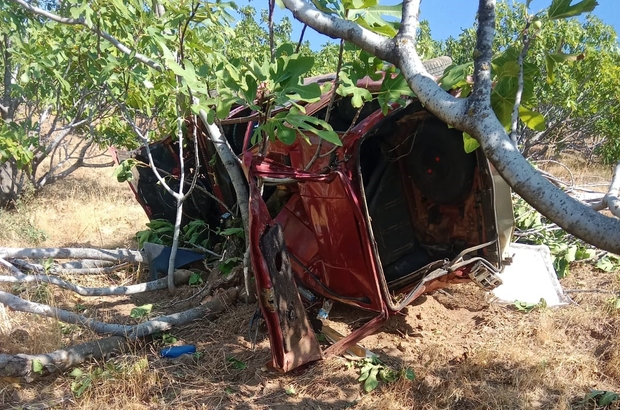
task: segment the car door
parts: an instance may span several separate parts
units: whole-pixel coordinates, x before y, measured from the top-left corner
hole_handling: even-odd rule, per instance
[[[287,372],[303,364],[321,359],[322,355],[320,347],[307,315],[296,285],[284,238],[282,227],[273,221],[270,216],[256,183],[256,178],[250,170],[249,174],[250,184],[250,251],[260,309],[266,322],[271,345],[272,358],[271,366],[278,371]]]

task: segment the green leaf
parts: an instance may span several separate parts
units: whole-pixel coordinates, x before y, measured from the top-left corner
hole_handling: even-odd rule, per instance
[[[91,385],[92,381],[92,377],[86,377],[81,380],[77,381],[71,383],[71,390],[75,395],[78,399]]]
[[[277,124],[277,139],[288,145],[292,144],[296,141],[297,135],[296,131],[292,128],[288,127],[281,123]]]
[[[44,367],[41,361],[37,359],[34,359],[32,362],[32,371],[36,373],[41,374],[43,373]]]
[[[192,273],[189,278],[188,283],[190,286],[201,284],[203,283],[203,280],[200,274],[196,273]]]
[[[618,266],[618,265],[611,260],[612,259],[607,256],[604,257],[600,259],[599,259],[595,266],[597,268],[606,272],[612,272],[616,270]]]
[[[404,375],[406,379],[411,381],[415,380],[416,376],[414,370],[410,368],[407,368],[404,373]]]
[[[177,338],[173,335],[168,333],[164,333],[163,335],[162,333],[162,342],[166,345],[173,344],[177,342]]]
[[[132,169],[140,162],[132,158],[130,158],[121,162],[114,171],[113,174],[117,179],[119,183],[130,181],[133,179]]]
[[[464,149],[466,153],[470,153],[473,152],[480,147],[480,146],[479,142],[467,133],[463,132],[463,137]]]
[[[511,124],[512,113],[516,97],[516,93],[518,88],[518,82],[517,78],[511,77],[502,77],[497,81],[495,86],[493,89],[491,97],[491,104],[495,114],[502,125],[506,127]]]
[[[360,375],[358,379],[359,382],[365,381],[369,376],[372,366],[363,368],[362,369],[360,372]]]
[[[565,62],[570,61],[575,61],[580,59],[581,55],[571,55],[563,53],[558,52],[556,53],[545,53],[545,60],[547,72],[547,82],[550,84],[555,81],[555,68],[556,64]]]
[[[390,37],[394,37],[397,33],[400,25],[397,21],[400,21],[402,14],[402,4],[397,4],[395,5],[376,5],[368,7],[358,8],[352,8],[348,10],[349,14],[352,18],[352,20],[356,22],[361,26],[374,32],[380,34]],[[389,17],[394,21],[387,21],[382,16]]]
[[[556,271],[557,277],[561,279],[569,275],[569,269],[570,263],[565,257],[559,256],[555,258],[554,263],[554,267]]]
[[[567,251],[565,255],[565,258],[568,263],[574,262],[576,259],[577,247],[576,245],[573,245],[569,246]]]
[[[576,16],[593,11],[598,4],[597,0],[585,0],[579,1],[572,5],[573,0],[553,0],[548,10],[548,17],[551,19],[562,19]]]
[[[133,308],[130,313],[130,317],[134,318],[135,319],[140,319],[148,315],[151,311],[154,305],[150,304],[146,304],[141,306]]]
[[[538,305],[539,304],[534,303],[530,303],[519,301],[518,300],[514,302],[514,305],[516,309],[523,312],[528,313],[535,309]]]
[[[231,227],[220,231],[219,234],[223,236],[228,236],[235,235],[242,236],[244,232],[243,228],[237,227]]]
[[[609,391],[605,391],[598,400],[598,405],[601,406],[608,406],[615,402],[619,400],[619,396],[617,393]]]
[[[533,130],[542,132],[546,129],[546,125],[544,116],[537,112],[531,110],[521,105],[519,108],[519,117],[527,127]]]
[[[231,356],[230,356],[226,358],[228,362],[231,363],[232,367],[237,370],[244,370],[247,368],[247,364]]]
[[[471,73],[473,66],[472,62],[459,65],[453,64],[444,70],[444,74],[439,81],[440,86],[447,91],[460,88],[468,83],[467,78]]]
[[[291,385],[290,385],[286,387],[285,391],[287,395],[293,396],[297,394],[295,387]]]
[[[406,96],[413,96],[414,94],[405,80],[404,76],[398,75],[393,78],[389,73],[387,73],[381,85],[381,89],[377,99],[380,104],[383,114],[387,114],[390,102],[404,102],[403,97]]]
[[[365,379],[364,384],[364,392],[368,392],[372,391],[377,388],[378,384],[377,376],[379,371],[379,370],[378,366],[374,366],[371,370],[367,378]]]
[[[297,101],[315,102],[319,100],[322,92],[319,84],[314,83],[306,85],[298,84],[292,84],[283,89],[282,92],[290,99]]]
[[[338,135],[328,123],[321,119],[303,114],[300,114],[296,111],[290,110],[284,119],[294,128],[304,131],[308,131],[333,144],[339,146],[343,145]]]
[[[581,260],[594,258],[596,255],[596,250],[587,248],[579,247],[578,251],[576,253],[576,260]]]
[[[83,375],[83,371],[82,370],[78,368],[74,368],[70,373],[69,375],[76,378],[80,377]]]

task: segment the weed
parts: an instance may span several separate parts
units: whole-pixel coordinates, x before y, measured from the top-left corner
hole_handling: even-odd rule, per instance
[[[387,383],[391,383],[402,378],[413,381],[415,378],[415,372],[411,369],[404,369],[399,372],[395,371],[381,362],[375,355],[373,357],[364,359],[358,362],[357,365],[360,369],[360,374],[358,381],[363,382],[364,391],[368,393],[374,390],[378,387],[380,381]]]
[[[200,274],[195,272],[191,274],[188,281],[188,285],[191,286],[198,286],[202,284],[203,282],[203,280]]]
[[[595,262],[598,268],[607,271],[614,271],[620,268],[620,257],[610,254],[599,257],[596,250],[591,246],[569,234],[548,220],[528,204],[520,197],[515,196],[513,203],[516,228],[516,242],[522,242],[547,245],[551,252],[553,264],[558,277],[562,278],[568,275],[571,262],[582,261]]]
[[[247,364],[231,356],[230,356],[226,358],[228,362],[231,363],[232,368],[238,370],[244,370],[247,368]]]
[[[593,390],[585,396],[583,400],[584,403],[593,403],[598,406],[605,407],[617,402],[620,402],[620,397],[617,393],[609,391]]]
[[[543,298],[542,297],[538,303],[530,303],[519,301],[518,300],[514,302],[514,306],[517,310],[525,313],[529,313],[534,310],[543,310],[547,308],[547,303],[545,299]]]
[[[613,313],[620,311],[620,295],[617,295],[607,300],[610,311]]]
[[[130,313],[130,317],[134,318],[135,319],[139,320],[149,317],[147,316],[151,313],[153,306],[153,304],[146,304],[141,306],[133,308]]]
[[[123,379],[127,379],[136,374],[140,374],[148,369],[148,362],[147,358],[142,358],[134,363],[117,363],[113,361],[108,361],[102,366],[93,368],[89,371],[85,372],[78,368],[73,369],[69,376],[75,379],[71,384],[71,390],[75,397],[80,398],[89,388],[106,380],[110,380],[116,383]]]
[[[51,304],[53,300],[53,296],[52,291],[47,283],[40,283],[36,288],[32,297],[32,301],[43,304]]]

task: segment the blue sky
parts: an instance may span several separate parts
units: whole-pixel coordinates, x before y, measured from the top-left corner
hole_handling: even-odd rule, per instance
[[[429,20],[432,36],[436,40],[443,40],[450,36],[458,36],[462,29],[473,26],[479,0],[423,0],[421,6],[420,20]],[[598,0],[599,4],[593,13],[605,23],[613,26],[616,32],[620,32],[620,0]],[[305,39],[310,41],[312,49],[318,50],[329,38],[314,31],[309,28],[306,32]],[[298,38],[302,25],[294,20],[291,13],[286,10],[279,10],[276,5],[276,19],[286,16],[290,17],[293,22],[294,31],[293,38]],[[241,6],[249,4],[257,9],[266,8],[267,0],[238,0],[237,4]],[[536,12],[550,5],[551,0],[533,0],[530,6],[531,12]],[[380,4],[393,4],[398,2],[394,0],[381,0]]]

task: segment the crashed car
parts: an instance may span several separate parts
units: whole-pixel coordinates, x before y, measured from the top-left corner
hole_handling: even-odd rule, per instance
[[[352,106],[351,98],[336,99],[328,122],[341,137],[342,147],[323,141],[317,157],[318,137],[312,134],[300,136],[290,145],[271,140],[262,151],[250,143],[256,119],[248,107],[236,107],[222,124],[225,135],[235,153],[241,157],[250,195],[250,250],[258,300],[271,343],[273,368],[287,372],[305,363],[343,352],[366,336],[374,332],[392,315],[396,314],[423,294],[451,284],[473,281],[485,289],[492,289],[500,283],[498,276],[514,224],[509,188],[489,163],[480,149],[470,153],[464,151],[462,132],[447,125],[430,113],[414,98],[384,114],[376,101],[369,102],[360,110]],[[185,219],[203,219],[213,227],[223,223],[236,200],[230,179],[202,124],[189,124],[199,131],[200,176],[197,190],[186,207]],[[320,346],[303,302],[320,298],[345,304],[376,313],[376,317],[324,350]],[[137,176],[130,182],[138,198],[151,218],[174,219],[174,200],[161,189],[149,168],[136,168]],[[178,176],[178,154],[169,138],[151,146],[157,167]],[[305,106],[306,114],[324,119],[329,105],[330,93]],[[380,82],[367,80],[362,83],[371,93],[379,90]],[[142,150],[132,154],[145,161],[147,154]],[[332,81],[334,77],[324,76],[310,81]],[[190,170],[193,153],[187,152]]]

